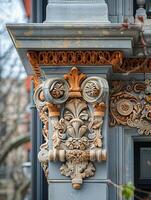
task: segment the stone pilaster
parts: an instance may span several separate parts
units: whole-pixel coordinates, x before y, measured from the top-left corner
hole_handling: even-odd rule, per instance
[[[48,24],[49,22],[54,23],[99,23],[107,23],[109,22],[108,17],[108,9],[107,5],[104,0],[49,0],[46,13],[47,14],[46,21]]]

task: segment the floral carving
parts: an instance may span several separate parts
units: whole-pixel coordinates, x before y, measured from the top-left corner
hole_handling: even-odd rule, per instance
[[[104,95],[106,91],[107,86],[106,85],[106,81],[105,79],[101,79],[98,77],[90,77],[86,79],[85,79],[82,84],[81,86],[82,90],[82,95],[85,100],[90,103],[99,102],[97,103],[103,102]]]
[[[68,135],[74,138],[81,138],[85,133],[87,129],[87,127],[85,123],[85,121],[87,121],[89,117],[87,104],[83,100],[75,98],[66,103],[65,108],[64,114],[64,118],[66,122],[67,126],[67,131]]]
[[[90,156],[89,153],[89,152],[77,150],[72,150],[74,151],[67,151],[66,157],[67,161],[73,161],[75,163],[83,162],[84,161],[88,161]]]
[[[71,176],[73,188],[80,189],[84,177],[94,176],[95,169],[93,161],[98,161],[106,160],[106,152],[103,148],[103,134],[102,136],[103,119],[106,107],[104,101],[105,95],[108,90],[108,86],[106,80],[98,77],[90,77],[86,79],[86,75],[82,73],[75,67],[73,67],[68,74],[64,75],[64,79],[59,78],[46,80],[43,84],[38,87],[35,92],[35,102],[40,114],[40,118],[44,124],[43,134],[47,143],[41,144],[39,155],[39,159],[42,164],[44,169],[47,171],[48,161],[54,161],[58,160],[65,163],[61,166],[60,171],[63,176]],[[51,136],[52,146],[48,149],[48,136]],[[51,129],[48,130],[49,123],[51,123]],[[88,96],[81,96],[85,92]],[[93,101],[88,97],[93,98]]]
[[[66,157],[67,161],[66,164],[63,164],[60,169],[62,175],[69,176],[72,178],[72,182],[73,188],[78,189],[80,189],[80,185],[82,184],[82,179],[88,177],[94,176],[95,170],[95,168],[92,162],[89,162],[90,158],[90,156],[89,152],[77,150],[72,150],[74,151],[67,151],[67,153]]]
[[[65,91],[64,85],[60,82],[58,82],[60,81],[56,82],[53,86],[51,91],[50,92],[53,97],[58,99],[59,98],[60,98],[64,95]]]
[[[43,85],[44,84],[39,84],[41,85],[37,85],[34,96],[34,100],[38,111],[39,111],[39,116],[43,124],[42,135],[43,133],[44,141],[45,141],[40,147],[40,151],[38,155],[39,161],[40,161],[44,171],[46,178],[48,175],[48,151],[49,151],[48,147],[49,137],[48,124],[48,120],[49,116],[58,116],[59,114],[59,112],[57,106],[50,103],[47,103],[45,100],[44,94],[42,89]]]
[[[75,138],[69,137],[67,141],[66,139],[65,146],[66,144],[67,148],[71,150],[76,149],[84,150],[88,148],[89,146],[89,141],[87,137],[83,137],[79,139],[77,138]]]
[[[53,79],[48,79],[46,82],[45,80],[43,92],[46,100],[48,102],[50,102],[54,104],[61,104],[63,103],[67,100],[68,96],[69,91],[68,93],[69,88],[68,84],[64,79],[58,78],[51,78]]]
[[[65,165],[64,163],[60,169],[62,175],[69,176],[72,178],[72,185],[74,189],[80,189],[80,185],[82,184],[82,179],[88,177],[94,176],[95,170],[95,168],[93,164],[91,163],[93,162],[83,161],[76,164],[72,161],[67,161]]]
[[[36,107],[39,109],[39,114],[40,118],[43,123],[43,126],[42,133],[44,137],[45,142],[40,146],[40,151],[38,155],[38,157],[40,161],[44,171],[45,173],[46,178],[48,175],[48,155],[47,157],[48,153],[48,110],[47,106],[42,106],[44,107],[38,107],[40,108]]]
[[[151,117],[151,113],[150,109],[151,107],[149,99],[150,93],[150,89],[149,91],[150,86],[150,82],[151,81],[147,80],[144,82],[137,82],[133,81],[129,83],[125,82],[115,81],[112,82],[113,86],[113,88],[110,100],[110,108],[111,120],[110,124],[111,126],[115,126],[116,124],[121,125],[126,125],[128,126],[137,128],[140,135],[145,134],[143,135],[147,135],[151,134],[151,122],[150,124]],[[116,85],[119,84],[118,88]]]
[[[126,72],[131,73],[150,73],[151,71],[151,59],[149,58],[145,58],[145,57],[143,58],[124,58],[122,64],[115,67],[113,65],[113,72],[120,73],[128,73]]]
[[[94,97],[98,96],[100,92],[100,88],[98,86],[96,82],[92,81],[88,81],[85,87],[85,92],[88,96],[93,97]]]
[[[89,132],[88,137],[91,141],[91,148],[100,147],[101,149],[102,145],[102,137],[103,139],[101,132],[101,130],[103,122],[102,116],[101,118],[95,118],[97,119],[92,118],[91,117],[90,122],[88,126],[89,127],[90,133]]]
[[[54,125],[54,130],[52,140],[53,140],[53,144],[54,148],[59,148],[60,144],[61,144],[61,140],[65,140],[67,136],[66,133],[66,125],[64,119],[60,119],[60,121],[59,121],[55,124]]]
[[[78,68],[74,67],[73,67],[69,73],[64,75],[65,80],[67,80],[70,86],[70,94],[69,92],[70,97],[81,97],[81,91],[80,86],[82,82],[86,77],[86,75],[84,74],[79,72]]]

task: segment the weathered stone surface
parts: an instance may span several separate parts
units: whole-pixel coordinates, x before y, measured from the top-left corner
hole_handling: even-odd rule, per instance
[[[108,16],[108,9],[107,5],[104,0],[50,0],[47,7],[47,13],[46,22],[51,22],[74,23],[80,23],[91,22],[96,23],[94,22],[105,23],[109,23]]]

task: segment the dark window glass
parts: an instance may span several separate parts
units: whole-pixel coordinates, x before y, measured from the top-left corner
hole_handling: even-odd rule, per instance
[[[149,192],[151,191],[151,142],[135,142],[134,145],[134,183],[136,188]],[[134,193],[138,196],[139,196],[144,199],[146,199],[148,198],[148,194],[146,193],[136,191],[138,192]]]
[[[147,17],[151,19],[151,0],[146,0],[146,7]]]
[[[151,19],[151,0],[146,0],[144,7],[145,6],[144,8],[146,9],[147,17],[147,18]],[[136,10],[138,9],[137,0],[134,0],[133,2],[133,6],[134,12],[133,10],[134,16],[135,18]]]

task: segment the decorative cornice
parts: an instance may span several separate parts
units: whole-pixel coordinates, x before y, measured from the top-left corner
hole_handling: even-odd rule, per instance
[[[32,76],[31,79],[32,80],[34,84],[34,88],[36,88],[40,85],[40,81],[39,77],[35,76]]]
[[[151,58],[124,58],[123,61],[122,65],[119,65],[114,68],[114,65],[113,68],[113,72],[118,73],[151,73]]]
[[[31,53],[27,53],[27,56],[32,67],[32,69],[34,72],[34,76],[39,77],[41,76],[41,73],[40,66],[39,66],[37,57],[35,53],[29,54]]]
[[[56,50],[58,51],[28,51],[27,55],[30,62],[32,66],[33,70],[37,76],[40,76],[41,72],[40,71],[40,65],[51,66],[64,66],[83,65],[110,65],[114,66],[114,68],[121,66],[121,65],[123,61],[123,53],[119,51],[111,51],[91,50],[76,50],[74,51],[70,50],[64,51],[60,51]]]
[[[108,65],[112,65],[113,72],[116,73],[147,73],[151,72],[151,58],[124,58],[124,56],[122,52],[118,51],[112,51],[90,50],[73,50],[75,51],[69,50],[65,50],[67,51],[28,51],[27,55],[32,66],[32,68],[36,76],[39,77],[41,76],[41,72],[40,65],[49,66],[69,66],[78,65],[85,66],[83,65],[90,66],[94,66],[98,65],[101,66]]]
[[[129,82],[119,81],[113,81],[112,83],[112,87],[110,99],[110,114],[111,118],[110,125],[113,126],[118,125],[122,125],[137,128],[140,135],[150,135],[151,133],[151,81],[149,80],[144,81],[146,82],[137,82],[133,81]]]
[[[113,65],[122,64],[123,57],[123,53],[119,51],[111,51],[91,50],[67,50],[62,51],[56,50],[58,51],[28,51],[28,53],[27,54],[30,59],[31,64],[34,65],[52,65],[56,66],[61,65],[72,65],[70,66],[77,65],[107,65],[111,64]]]

